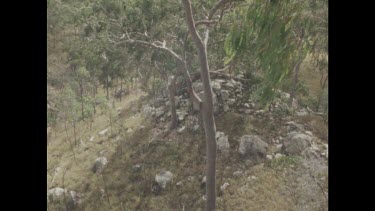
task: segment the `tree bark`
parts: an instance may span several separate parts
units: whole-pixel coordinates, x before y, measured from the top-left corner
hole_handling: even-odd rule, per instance
[[[120,84],[120,89],[122,92],[123,85],[123,81],[121,77]],[[120,94],[120,103],[122,100],[122,94]]]
[[[214,116],[214,112],[213,97],[212,88],[210,82],[209,67],[207,57],[207,51],[206,46],[208,38],[208,29],[206,29],[206,33],[205,38],[203,43],[197,32],[193,18],[190,0],[182,0],[182,3],[185,10],[187,24],[193,40],[198,50],[199,61],[201,73],[201,77],[203,84],[204,94],[204,98],[202,106],[202,113],[205,133],[207,156],[207,170],[206,193],[207,197],[206,204],[206,210],[209,211],[215,210],[216,200],[216,180],[215,176],[216,170],[216,128]],[[210,14],[211,18],[213,16]]]
[[[106,82],[106,86],[107,100],[109,100],[109,75],[107,74]]]
[[[324,81],[322,80],[324,76],[323,74],[320,82],[321,86],[321,90],[317,105],[316,110],[316,112],[318,112],[320,107],[321,102],[323,95],[326,84],[328,77],[328,75],[326,75],[326,78],[325,76]]]
[[[83,92],[83,83],[84,82],[80,81],[79,86],[80,86],[80,90],[81,104],[81,110],[82,120],[84,120],[84,107]]]
[[[94,114],[96,114],[96,98],[97,86],[95,82],[94,81],[93,93],[93,97],[94,101],[93,104]]]
[[[76,131],[76,123],[74,120],[73,123],[74,135],[75,147],[77,144]]]
[[[176,106],[175,102],[176,84],[176,77],[174,76],[170,76],[168,79],[168,80],[169,98],[171,114],[171,122],[170,129],[172,130],[176,128],[177,126],[177,119]]]
[[[302,62],[301,58],[296,64],[294,68],[294,77],[293,82],[292,89],[290,97],[290,105],[292,105],[293,101],[294,97],[295,98],[297,87],[298,79],[300,68],[300,66]]]

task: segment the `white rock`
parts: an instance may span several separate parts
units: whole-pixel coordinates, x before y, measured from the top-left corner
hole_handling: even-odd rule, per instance
[[[223,110],[225,111],[223,112],[228,112],[230,108],[229,107],[228,105],[224,105]]]
[[[310,136],[314,136],[313,135],[311,131],[305,131],[306,134]]]
[[[228,101],[228,105],[230,105],[230,106],[235,104],[236,100],[234,99],[229,99]]]
[[[47,191],[47,196],[51,196],[55,199],[56,199],[60,198],[64,196],[64,193],[67,193],[67,190],[62,188],[56,187],[58,188],[54,188]]]
[[[161,188],[165,189],[167,184],[168,183],[172,180],[173,176],[173,174],[169,171],[165,171],[161,173],[156,175],[155,178],[155,180]]]
[[[103,136],[108,132],[109,128],[107,128],[98,133],[98,135]]]
[[[249,176],[248,179],[251,180],[256,180],[258,178],[256,177],[252,175],[253,176]]]
[[[307,116],[308,114],[308,112],[304,109],[301,110],[296,112],[296,116],[300,116],[299,117],[303,116]]]
[[[228,182],[226,182],[219,188],[223,191],[230,185]]]
[[[178,133],[183,133],[186,127],[184,126],[178,129]]]
[[[284,144],[280,144],[276,145],[277,150],[281,150],[283,145]]]
[[[108,161],[106,157],[100,157],[96,159],[92,168],[92,170],[94,173],[99,172],[99,173],[103,170],[106,165],[107,165]]]
[[[91,136],[89,140],[91,142],[93,142],[95,138],[94,136]]]
[[[221,90],[221,86],[220,83],[219,83],[216,81],[211,81],[211,85],[213,90],[216,91],[217,91]]]
[[[251,114],[252,112],[252,110],[250,109],[245,109],[244,112],[246,114]]]
[[[266,155],[266,157],[268,160],[272,160],[273,159],[272,155]]]
[[[204,184],[202,183],[206,183],[207,177],[205,175],[202,179],[201,183]]]
[[[195,177],[194,176],[190,176],[186,179],[190,182],[191,182],[195,180]]]
[[[280,158],[285,156],[279,153],[276,153],[275,158],[275,159],[279,159]]]
[[[217,131],[216,134],[216,141],[218,150],[226,151],[226,149],[227,151],[230,147],[228,139],[228,136],[223,133],[225,132],[221,132]]]
[[[233,174],[233,176],[242,176],[243,174],[243,172],[241,171],[235,171]]]

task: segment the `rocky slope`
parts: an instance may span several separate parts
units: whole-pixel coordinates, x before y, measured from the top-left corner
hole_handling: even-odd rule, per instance
[[[57,135],[61,140],[51,142],[49,149],[49,189],[47,193],[50,210],[200,210],[204,209],[205,157],[205,149],[204,136],[197,113],[185,94],[176,97],[178,120],[178,128],[172,132],[168,130],[170,115],[166,91],[162,91],[160,96],[150,99],[139,94],[131,103],[115,102],[121,106],[112,108],[116,111],[115,126],[109,127],[107,122],[98,120],[93,129],[82,133],[81,142],[74,147],[76,154],[74,159],[63,137],[63,131]],[[322,117],[316,115],[307,108],[301,108],[296,101],[292,107],[288,106],[290,95],[280,91],[277,98],[268,110],[261,110],[251,95],[251,88],[239,80],[215,79],[212,83],[215,99],[215,115],[217,127],[217,144],[218,148],[217,169],[218,210],[328,210],[327,200],[328,186],[328,157],[327,126]],[[202,96],[202,85],[197,81],[193,87]],[[55,152],[60,153],[60,159],[53,158]]]

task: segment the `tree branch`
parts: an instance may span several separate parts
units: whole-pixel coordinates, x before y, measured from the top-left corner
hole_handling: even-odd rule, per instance
[[[211,20],[213,16],[216,12],[218,10],[223,6],[228,3],[234,0],[220,0],[210,11],[207,19],[210,20]]]
[[[182,3],[185,10],[186,15],[186,19],[187,23],[190,33],[192,36],[193,41],[199,46],[203,47],[203,44],[201,38],[197,32],[194,21],[192,13],[191,5],[190,0],[182,0]]]
[[[111,40],[108,36],[108,40],[116,45],[118,45],[124,43],[136,43],[144,45],[149,46],[156,49],[162,50],[170,54],[171,55],[180,62],[184,63],[183,59],[177,54],[172,50],[169,48],[165,47],[164,43],[163,43],[159,41],[149,42],[141,40],[138,40],[132,39],[127,35],[128,38],[129,39],[118,42]],[[124,38],[125,37],[125,33],[124,35],[120,38]]]
[[[199,20],[201,21],[196,21],[195,23],[195,27],[199,26],[200,25],[208,25],[208,26],[212,24],[214,24],[218,22],[217,20]]]

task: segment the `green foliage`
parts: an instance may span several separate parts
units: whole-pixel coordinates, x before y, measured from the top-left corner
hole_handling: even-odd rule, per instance
[[[79,113],[80,111],[80,105],[76,98],[76,93],[75,93],[70,85],[66,85],[68,86],[65,86],[59,98],[58,99],[58,103],[57,105],[60,111],[60,118],[64,120],[64,121],[71,122],[78,121],[80,117]]]
[[[271,168],[278,169],[282,169],[288,167],[292,165],[294,165],[298,164],[299,161],[300,163],[300,158],[296,156],[284,156],[282,157],[277,159],[273,159],[270,164]]]
[[[232,17],[234,23],[231,30],[227,36],[224,45],[226,56],[224,63],[227,64],[233,60],[239,54],[244,53],[247,49],[251,49],[256,56],[256,62],[264,74],[264,81],[258,93],[260,94],[260,101],[265,107],[274,97],[274,91],[293,68],[295,63],[305,57],[311,48],[311,43],[304,34],[311,26],[310,20],[303,15],[303,10],[306,6],[306,1],[289,0],[272,2],[257,0],[253,0],[246,9],[246,7],[238,8],[234,11],[236,15]]]

